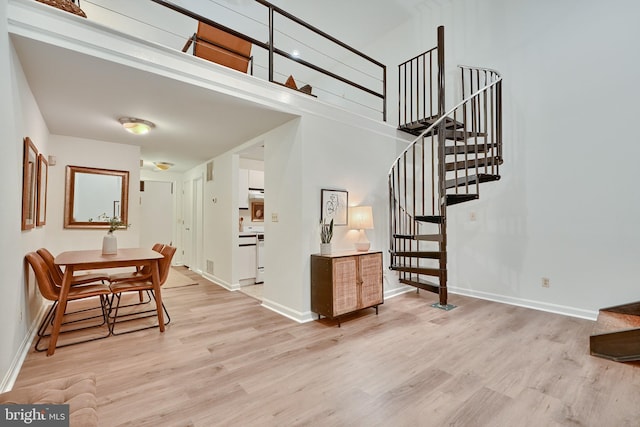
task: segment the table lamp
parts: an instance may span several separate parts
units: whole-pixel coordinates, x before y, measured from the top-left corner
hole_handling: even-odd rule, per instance
[[[350,208],[350,219],[349,224],[351,229],[359,230],[359,238],[355,245],[357,251],[368,251],[371,246],[366,234],[365,229],[373,229],[374,227],[373,223],[372,206],[358,206]]]

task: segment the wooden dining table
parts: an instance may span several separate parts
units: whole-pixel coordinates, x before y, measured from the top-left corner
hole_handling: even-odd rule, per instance
[[[64,268],[64,276],[62,285],[59,295],[58,304],[47,353],[47,357],[54,354],[67,303],[67,299],[73,276],[76,271],[103,269],[134,266],[150,266],[152,274],[152,282],[154,290],[160,332],[165,331],[163,315],[159,273],[159,261],[164,256],[150,248],[123,248],[118,250],[116,254],[108,255],[103,255],[101,250],[80,250],[63,252],[54,258],[54,263]]]

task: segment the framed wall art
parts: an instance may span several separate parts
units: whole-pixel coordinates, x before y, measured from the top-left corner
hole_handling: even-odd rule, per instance
[[[48,163],[44,155],[40,153],[38,156],[38,160],[37,191],[37,203],[36,226],[42,226],[46,224],[47,191],[48,181]]]
[[[24,137],[24,143],[23,160],[22,213],[21,230],[28,230],[35,227],[36,220],[37,194],[37,179],[38,153],[35,145],[29,137]]]
[[[264,220],[264,202],[260,201],[255,201],[251,202],[251,221],[258,222],[263,222]]]
[[[328,223],[333,219],[334,221],[334,226],[347,225],[348,217],[348,192],[343,190],[321,189],[321,222]]]

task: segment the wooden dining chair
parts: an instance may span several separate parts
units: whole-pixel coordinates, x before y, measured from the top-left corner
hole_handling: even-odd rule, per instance
[[[199,21],[197,31],[187,41],[182,50],[183,52],[187,52],[193,43],[193,55],[224,66],[246,73],[250,66],[250,74],[253,74],[253,57],[251,54],[252,44],[248,41],[222,30]]]
[[[129,321],[152,317],[157,313],[157,307],[144,310],[125,310],[125,313],[119,313],[120,309],[126,307],[130,308],[140,304],[129,304],[121,307],[122,294],[130,292],[138,292],[145,291],[149,293],[151,300],[155,300],[155,295],[151,278],[145,280],[120,282],[112,283],[110,286],[111,291],[116,298],[112,305],[110,326],[112,335],[117,335],[141,330],[159,326],[159,322],[157,325],[149,325],[116,333],[115,328],[116,324]],[[176,251],[176,248],[169,245],[164,245],[160,253],[164,256],[159,261],[159,272],[160,286],[162,286],[167,280],[171,266],[171,262]],[[164,323],[166,325],[170,323],[170,316],[163,302],[161,303],[166,319]]]
[[[78,285],[70,287],[67,298],[67,302],[96,297],[99,297],[100,303],[101,314],[63,321],[62,325],[84,322],[96,318],[102,318],[102,323],[96,325],[82,326],[75,328],[66,329],[60,333],[68,333],[93,328],[97,328],[107,324],[107,333],[103,336],[94,337],[56,346],[60,347],[105,338],[110,335],[110,327],[108,323],[109,303],[109,296],[111,291],[108,285],[97,283]],[[58,301],[60,294],[61,288],[54,282],[52,274],[43,258],[36,252],[30,252],[24,258],[33,270],[38,287],[42,296],[53,303],[47,312],[37,331],[38,339],[35,345],[36,351],[44,351],[48,348],[40,348],[38,346],[42,339],[51,336],[46,331],[54,318],[58,307]],[[95,310],[95,308],[75,311],[73,314]],[[73,313],[65,313],[66,316]]]
[[[117,283],[128,282],[137,282],[141,281],[150,280],[152,272],[149,264],[141,267],[137,267],[135,271],[131,272],[118,273],[109,275],[108,279],[111,284]],[[161,243],[155,243],[151,249],[159,253],[162,253],[162,250],[165,245]]]
[[[141,267],[136,267],[135,271],[131,272],[118,273],[109,275],[109,281],[111,284],[129,282],[151,280],[152,271],[150,265],[145,265]],[[144,291],[139,291],[139,300],[136,304],[148,304],[151,300],[151,296],[149,292],[147,292],[148,299],[144,300]],[[161,254],[162,249],[165,245],[161,243],[155,243],[151,249]],[[113,302],[113,295],[112,300]]]
[[[36,251],[45,262],[50,272],[52,278],[57,287],[61,287],[63,280],[63,272],[60,266],[56,265],[54,261],[55,258],[51,252],[45,248],[41,248]],[[107,273],[89,273],[87,274],[74,275],[71,285],[72,286],[80,285],[97,282],[104,284],[109,281],[110,277]]]

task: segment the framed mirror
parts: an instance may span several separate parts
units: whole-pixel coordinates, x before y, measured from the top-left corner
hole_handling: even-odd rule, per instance
[[[36,220],[37,174],[38,152],[34,144],[29,137],[24,137],[23,165],[23,183],[22,206],[22,222],[21,229],[26,230],[34,228]]]
[[[66,166],[64,228],[109,228],[109,220],[114,217],[119,218],[123,224],[128,224],[128,204],[129,172],[125,171],[92,168],[76,166]]]
[[[48,174],[48,163],[43,154],[38,154],[38,161],[37,192],[37,205],[36,226],[42,226],[46,224],[46,217]]]

